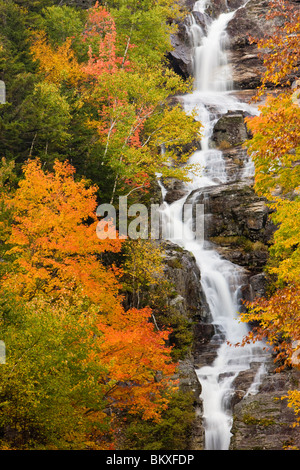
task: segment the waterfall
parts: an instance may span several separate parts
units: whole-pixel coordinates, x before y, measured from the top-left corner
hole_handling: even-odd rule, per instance
[[[213,363],[196,370],[197,375],[202,388],[201,397],[203,404],[203,416],[205,432],[205,450],[227,450],[230,445],[232,420],[231,409],[231,398],[234,392],[234,380],[240,372],[249,369],[254,361],[262,365],[247,393],[257,393],[259,382],[264,371],[263,366],[265,358],[262,346],[258,344],[235,348],[227,343],[239,343],[248,331],[247,325],[238,321],[239,299],[239,292],[242,282],[242,269],[221,257],[207,241],[196,239],[192,227],[192,217],[182,219],[183,207],[188,198],[191,203],[192,193],[196,188],[199,196],[199,189],[222,184],[227,181],[226,170],[222,152],[210,147],[210,141],[215,123],[221,115],[233,110],[247,111],[251,114],[256,114],[257,110],[240,101],[232,94],[232,81],[226,53],[227,41],[226,28],[229,21],[233,18],[235,11],[222,14],[215,20],[206,25],[206,34],[191,14],[189,32],[193,48],[195,83],[194,92],[184,97],[184,105],[186,113],[197,110],[197,117],[203,125],[203,135],[201,141],[201,149],[193,154],[188,163],[198,163],[203,169],[200,176],[191,175],[192,182],[186,183],[187,195],[169,205],[165,203],[162,211],[166,236],[170,240],[193,253],[201,272],[201,282],[215,327],[215,334],[211,341],[218,345],[217,356]],[[193,10],[204,14],[207,0],[199,0]],[[254,170],[249,162],[245,170],[247,176]]]

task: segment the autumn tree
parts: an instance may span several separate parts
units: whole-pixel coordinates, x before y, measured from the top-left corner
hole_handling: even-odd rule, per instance
[[[88,62],[83,68],[88,77],[87,99],[93,106],[96,112],[93,118],[89,120],[89,125],[96,129],[104,150],[101,162],[110,166],[115,176],[111,200],[112,202],[117,189],[138,178],[136,188],[145,187],[158,171],[168,176],[186,177],[186,171],[178,165],[178,158],[181,162],[188,158],[191,152],[183,152],[183,146],[199,136],[201,125],[194,120],[192,116],[188,117],[180,106],[168,106],[166,100],[171,94],[187,91],[187,85],[170,70],[163,69],[161,64],[152,65],[142,70],[131,59],[131,55],[127,50],[126,57],[118,55],[117,40],[118,36],[114,19],[105,9],[97,5],[90,11],[84,35],[84,41],[97,40],[97,51],[90,45]],[[172,159],[175,165],[168,165]],[[178,133],[179,128],[183,131]]]
[[[66,449],[71,450],[91,448],[98,449],[108,449],[112,442],[110,429],[111,421],[108,415],[104,413],[105,405],[105,391],[100,379],[108,372],[100,363],[98,357],[92,359],[90,350],[97,351],[98,346],[90,332],[96,332],[95,317],[90,310],[88,316],[82,301],[78,296],[75,306],[63,301],[54,305],[51,301],[40,297],[29,302],[22,299],[18,300],[7,291],[1,298],[0,307],[0,335],[6,346],[6,363],[1,365],[0,372],[1,381],[0,400],[0,428],[1,436],[0,449]],[[87,412],[93,407],[93,414]]]
[[[300,249],[299,245],[300,231],[300,201],[299,197],[300,179],[299,163],[300,155],[300,141],[299,128],[300,124],[299,87],[295,81],[295,88],[290,88],[290,78],[297,73],[300,58],[299,39],[299,28],[300,22],[299,9],[280,1],[272,2],[268,17],[284,20],[271,37],[264,38],[257,43],[261,51],[268,53],[262,54],[266,68],[259,95],[266,93],[267,85],[284,85],[283,89],[267,97],[265,103],[259,107],[260,115],[245,119],[254,137],[246,143],[255,164],[255,188],[258,195],[266,197],[272,211],[271,218],[277,228],[273,237],[267,271],[272,281],[269,297],[260,299],[248,305],[249,311],[242,318],[257,325],[248,336],[246,340],[265,339],[274,348],[279,369],[285,365],[299,367],[300,329],[300,309],[299,296],[300,290],[299,275]],[[288,402],[299,415],[300,393],[292,390],[288,394]]]
[[[173,376],[177,367],[170,358],[171,348],[166,346],[169,334],[169,330],[156,331],[155,326],[151,320],[151,309],[147,308],[138,310],[133,308],[125,312],[117,312],[110,316],[100,318],[97,326],[104,335],[99,357],[102,364],[107,365],[110,379],[105,378],[106,395],[111,403],[112,408],[126,409],[132,414],[142,413],[143,419],[150,419],[159,420],[162,411],[167,408],[172,391],[176,390],[177,386]]]
[[[92,186],[88,187],[86,180],[74,181],[74,168],[68,163],[55,162],[54,173],[44,173],[38,160],[31,160],[24,166],[24,178],[19,184],[19,188],[10,202],[14,212],[14,222],[10,239],[7,241],[14,246],[8,254],[16,256],[15,262],[14,287],[17,295],[30,299],[40,292],[44,292],[54,297],[65,293],[70,295],[83,287],[86,296],[97,302],[106,290],[112,294],[111,302],[116,294],[117,284],[113,271],[106,270],[97,260],[97,256],[107,250],[116,251],[120,250],[120,241],[107,239],[100,244],[95,234],[96,226],[98,221],[95,213],[97,204],[95,196],[96,188]],[[107,297],[103,307],[104,311],[110,303]],[[4,284],[10,285],[12,280],[9,275]]]
[[[31,51],[40,68],[43,73],[45,81],[61,87],[64,83],[75,86],[83,74],[79,65],[73,49],[72,48],[72,39],[68,38],[60,45],[55,44],[55,47],[49,43],[44,32],[39,32],[34,35],[34,37],[31,48]]]
[[[274,30],[271,35],[258,39],[251,37],[250,41],[256,43],[265,68],[259,93],[260,96],[268,85],[282,86],[291,85],[291,80],[297,77],[300,58],[299,43],[300,14],[298,6],[292,4],[284,0],[269,0],[269,9],[266,16],[266,20],[274,20]]]
[[[173,8],[168,0],[157,2],[144,2],[142,10],[134,5],[109,5],[109,11],[98,4],[83,14],[71,7],[50,6],[40,9],[40,2],[27,10],[10,1],[8,9],[3,2],[3,36],[1,40],[0,61],[3,66],[2,78],[7,82],[7,104],[1,107],[1,147],[6,158],[17,158],[18,170],[28,157],[37,156],[51,168],[55,159],[69,159],[81,174],[89,177],[96,182],[108,199],[139,189],[145,192],[158,171],[168,176],[184,177],[187,173],[181,164],[192,152],[184,150],[185,144],[199,137],[200,125],[185,114],[181,107],[168,104],[168,96],[185,93],[191,85],[180,78],[165,65],[165,55],[170,45],[169,41],[170,23],[167,18],[178,15],[178,10]],[[125,17],[131,10],[134,33],[127,38],[123,22]],[[156,57],[150,62],[142,61],[144,47]],[[159,24],[159,28],[153,28],[153,22]]]
[[[148,68],[149,64],[154,68],[165,60],[166,53],[171,50],[171,34],[176,31],[176,20],[183,18],[186,12],[182,6],[172,0],[144,0],[142,3],[135,0],[129,0],[125,2],[122,0],[107,0],[106,5],[115,20],[118,33],[118,40],[117,47],[120,55],[125,59],[129,53],[136,67],[144,67]]]
[[[166,50],[158,50],[156,60],[149,65],[140,63],[136,58],[136,51],[142,47],[142,40],[136,44],[123,42],[122,29],[114,17],[119,14],[113,7],[110,11],[96,3],[94,7],[88,10],[86,22],[81,34],[74,37],[68,37],[57,45],[43,32],[36,32],[32,37],[31,53],[38,67],[41,82],[55,87],[60,96],[59,103],[63,99],[67,101],[72,122],[66,124],[66,138],[61,149],[64,154],[68,152],[78,168],[93,168],[91,175],[93,179],[98,175],[102,191],[110,191],[110,201],[118,194],[125,194],[139,189],[146,190],[158,171],[166,176],[187,177],[187,170],[181,165],[190,155],[192,151],[183,150],[186,144],[198,138],[201,126],[191,116],[187,116],[180,105],[168,105],[168,96],[186,92],[192,83],[187,83],[166,67],[163,60]],[[42,160],[51,161],[50,153],[57,159],[58,153],[49,143],[51,136],[48,140],[43,139],[44,153],[37,139],[42,134],[34,132],[32,138],[33,144]],[[83,141],[87,135],[84,162],[76,157],[81,147],[73,144],[79,139],[78,134],[74,132],[74,124],[81,126],[79,135]],[[166,13],[166,5],[159,5],[156,21],[163,25],[162,19]],[[162,39],[167,37],[167,23],[160,33]],[[149,13],[150,3],[143,6],[143,14]],[[55,122],[59,123],[59,117],[53,112]],[[48,21],[51,16],[47,9]],[[107,184],[102,185],[103,178]],[[164,49],[168,45],[164,41]],[[122,43],[126,51],[122,50]]]
[[[124,310],[120,291],[120,271],[101,262],[101,256],[106,252],[119,252],[122,243],[118,238],[101,240],[96,236],[96,188],[83,179],[76,180],[74,168],[68,163],[55,162],[54,172],[43,172],[40,160],[30,160],[24,167],[24,177],[15,193],[4,200],[13,213],[13,221],[5,260],[6,271],[1,282],[1,293],[5,303],[2,307],[1,334],[8,346],[7,368],[9,372],[1,398],[6,405],[7,415],[0,425],[4,427],[14,424],[23,437],[31,430],[43,434],[58,407],[48,397],[50,389],[54,390],[61,374],[65,373],[62,386],[57,388],[57,403],[66,408],[66,416],[60,415],[61,420],[54,419],[46,437],[51,443],[58,432],[63,432],[65,445],[71,447],[67,434],[74,432],[83,446],[87,446],[88,434],[95,433],[99,437],[106,425],[129,413],[140,413],[144,419],[158,420],[168,403],[170,394],[176,385],[173,378],[176,366],[171,357],[171,349],[167,344],[169,333],[168,329],[156,330],[150,308]],[[110,421],[103,409],[110,409]],[[77,428],[82,418],[84,430]],[[24,365],[23,375],[16,373]],[[61,335],[54,333],[57,328],[61,329]],[[36,380],[40,387],[32,388]],[[16,341],[22,346],[16,347]]]
[[[112,265],[111,258],[121,256],[121,240],[100,240],[95,236],[97,196],[107,203],[120,195],[142,198],[159,172],[165,177],[185,178],[188,172],[182,165],[193,150],[186,144],[198,138],[202,126],[186,113],[173,96],[187,92],[192,83],[185,82],[166,66],[165,57],[170,45],[170,33],[175,27],[173,20],[180,12],[171,0],[136,2],[106,2],[106,8],[97,4],[85,13],[72,7],[55,5],[49,1],[0,1],[0,53],[1,77],[7,84],[7,103],[0,106],[0,141],[2,155],[7,158],[1,169],[4,180],[3,216],[1,254],[1,291],[7,307],[1,306],[1,334],[9,346],[8,363],[11,379],[6,381],[1,399],[7,408],[7,415],[1,422],[2,430],[11,426],[21,432],[24,447],[31,446],[27,438],[35,428],[34,443],[42,436],[47,445],[70,446],[73,425],[76,443],[89,447],[97,440],[106,448],[102,438],[113,433],[113,421],[137,412],[142,418],[157,421],[166,408],[173,390],[174,350],[167,325],[182,330],[184,325],[174,322],[164,306],[165,294],[161,296],[151,286],[161,287],[151,266],[152,260],[160,273],[161,266],[155,253],[136,244],[137,250],[129,254],[124,272]],[[11,191],[6,183],[14,164],[16,174],[20,179],[19,187]],[[125,308],[123,295],[129,284],[138,296]],[[149,277],[141,271],[142,261],[148,261]],[[57,387],[57,407],[48,395]],[[59,404],[71,413],[61,414],[61,424],[57,412]],[[130,264],[135,259],[139,265],[133,277]],[[75,365],[81,356],[86,368]],[[55,366],[51,367],[51,353],[54,349]],[[63,328],[56,341],[55,330]],[[49,335],[49,350],[43,336]],[[58,383],[65,370],[66,374],[59,388]],[[45,433],[50,417],[54,422]],[[24,364],[24,375],[17,375]],[[74,342],[68,343],[68,331]],[[82,356],[77,346],[82,342]],[[63,348],[55,350],[59,341]],[[74,383],[82,379],[82,387]]]

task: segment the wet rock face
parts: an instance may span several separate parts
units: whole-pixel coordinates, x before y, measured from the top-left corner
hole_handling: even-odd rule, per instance
[[[164,264],[166,277],[172,282],[175,291],[177,295],[170,301],[178,310],[185,317],[198,322],[207,321],[209,318],[208,310],[203,292],[201,286],[201,277],[199,269],[193,254],[183,249],[171,242],[163,241],[162,246],[165,252]]]
[[[193,75],[192,46],[192,41],[189,32],[191,21],[195,21],[202,29],[204,33],[207,32],[208,27],[211,22],[211,19],[209,15],[194,11],[192,11],[195,1],[185,0],[185,7],[190,13],[191,17],[188,16],[177,23],[178,30],[175,34],[171,35],[171,42],[173,49],[167,56],[171,67],[177,73],[185,79]]]
[[[270,220],[269,215],[270,211],[264,198],[259,198],[255,193],[251,185],[251,181],[246,179],[242,181],[224,184],[207,188],[194,192],[191,197],[195,197],[194,202],[194,212],[197,204],[204,204],[205,222],[205,231],[207,240],[214,243],[216,250],[228,260],[245,268],[253,275],[260,273],[263,269],[267,260],[268,252],[268,245],[275,228]],[[198,191],[198,196],[194,196]]]
[[[253,89],[260,85],[260,78],[263,72],[263,62],[258,56],[257,46],[254,44],[250,44],[249,35],[261,38],[266,33],[272,32],[274,25],[271,21],[266,21],[265,16],[268,9],[268,1],[254,0],[250,0],[245,7],[239,9],[232,20],[228,23],[227,31],[229,39],[229,63],[231,64],[234,86],[235,89]]]
[[[295,420],[295,414],[287,405],[286,399],[282,400],[288,390],[299,389],[300,381],[300,370],[293,369],[279,373],[275,373],[269,372],[263,381],[258,394],[245,397],[234,406],[234,421],[230,449],[233,450],[281,450],[284,448],[300,448],[300,437],[299,428],[292,427]]]
[[[277,25],[281,23],[279,19],[266,20],[266,15],[269,4],[268,0],[250,0],[244,7],[245,0],[215,0],[208,3],[205,14],[205,18],[201,17],[194,12],[193,14],[197,22],[200,26],[209,25],[211,18],[216,18],[221,14],[230,10],[237,9],[235,16],[228,24],[227,28],[228,38],[228,58],[232,71],[234,90],[255,90],[260,84],[260,78],[264,70],[263,65],[263,60],[259,56],[256,44],[250,44],[250,36],[260,39],[267,33],[271,35]],[[187,31],[187,18],[178,24],[178,31],[172,38],[172,44],[174,48],[168,56],[170,64],[178,74],[185,78],[191,76],[193,72],[190,48],[191,44]],[[195,1],[187,0],[181,0],[191,13]],[[291,76],[291,81],[295,78]]]
[[[217,147],[224,146],[226,145],[231,147],[236,146],[244,142],[249,136],[245,125],[244,116],[242,113],[235,113],[229,112],[220,118],[215,125],[212,140]]]
[[[187,33],[187,26],[186,22],[178,23],[178,29],[177,33],[171,36],[171,43],[173,50],[169,52],[167,57],[169,61],[171,68],[179,75],[186,79],[191,76],[193,72],[192,65],[191,46],[188,34]]]
[[[269,4],[268,0],[251,0],[243,7],[238,9],[234,17],[229,23],[227,29],[229,40],[228,49],[229,47],[228,57],[232,70],[234,88],[239,90],[244,89],[254,89],[260,85],[260,78],[264,71],[263,62],[263,58],[258,56],[258,50],[256,44],[250,44],[250,36],[260,39],[266,34],[271,36],[277,26],[281,25],[281,21],[279,18],[265,19],[269,8]],[[291,76],[291,81],[295,78]]]
[[[170,204],[180,199],[186,195],[187,195],[187,191],[184,186],[184,182],[174,179],[176,178],[166,178],[162,181],[166,190],[166,194],[164,199],[167,204]]]
[[[216,18],[222,13],[224,13],[238,8],[242,6],[245,2],[244,0],[215,0],[213,1],[208,3],[207,8],[206,6],[206,11],[212,18]]]
[[[201,274],[195,259],[193,255],[189,252],[168,241],[163,241],[162,245],[165,251],[165,257],[164,261],[165,269],[165,273],[172,283],[177,296],[170,300],[170,302],[182,316],[190,320],[193,334],[193,346],[192,350],[184,359],[179,361],[178,372],[179,385],[181,390],[192,392],[194,396],[194,404],[195,418],[192,432],[190,445],[192,449],[198,450],[203,449],[204,443],[204,432],[202,414],[202,404],[200,399],[201,387],[195,371],[195,357],[199,351],[200,346],[204,347],[208,345],[214,332],[213,326],[209,323],[211,320],[208,307],[201,286]],[[209,352],[211,355],[211,348]]]

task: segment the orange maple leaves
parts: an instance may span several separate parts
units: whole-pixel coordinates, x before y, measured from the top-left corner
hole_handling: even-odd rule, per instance
[[[293,354],[299,350],[300,333],[300,318],[299,314],[300,308],[300,291],[297,285],[290,285],[278,290],[270,299],[263,298],[251,303],[250,310],[247,314],[243,314],[244,321],[252,322],[257,325],[252,330],[247,337],[247,342],[250,340],[260,340],[265,339],[269,344],[273,345],[273,349],[276,354],[276,360],[279,370],[283,369],[286,365],[290,366],[293,365]]]
[[[12,246],[8,254],[14,257],[14,269],[6,275],[2,281],[2,289],[12,292],[21,299],[28,301],[39,296],[49,298],[52,303],[64,301],[76,302],[80,299],[81,309],[83,300],[88,298],[86,315],[91,311],[91,333],[94,338],[95,348],[90,350],[90,361],[99,363],[99,382],[108,405],[113,409],[125,409],[131,413],[141,413],[144,419],[158,419],[162,410],[166,408],[170,392],[175,383],[172,379],[176,366],[171,360],[171,348],[167,346],[169,331],[156,331],[151,319],[151,308],[125,310],[123,306],[117,268],[104,266],[99,258],[104,251],[120,252],[122,240],[99,240],[96,235],[96,228],[98,221],[96,217],[96,186],[88,186],[86,179],[76,180],[74,168],[68,163],[55,162],[53,172],[43,172],[40,160],[29,160],[24,167],[24,179],[20,181],[18,190],[8,202],[13,212],[14,221],[9,242]]]
[[[14,212],[14,224],[9,242],[14,246],[9,253],[16,256],[15,264],[18,272],[14,276],[16,288],[20,295],[30,298],[40,292],[45,292],[49,295],[56,297],[64,293],[69,295],[81,287],[85,295],[95,301],[99,301],[107,289],[115,297],[118,287],[118,283],[112,270],[104,269],[101,263],[97,262],[97,256],[106,251],[119,251],[121,246],[121,240],[104,240],[100,243],[95,234],[96,226],[98,221],[95,214],[97,204],[95,194],[97,188],[93,186],[87,187],[86,180],[75,181],[74,176],[75,169],[67,163],[56,162],[54,166],[54,173],[44,173],[38,160],[31,160],[24,167],[25,178],[20,182],[19,188],[10,203]]]
[[[97,326],[103,335],[103,342],[99,356],[102,364],[108,366],[110,379],[106,384],[106,394],[112,406],[128,409],[131,414],[142,413],[143,419],[158,419],[162,410],[166,408],[170,397],[170,393],[177,383],[172,379],[176,366],[170,359],[171,348],[165,345],[169,335],[169,331],[155,331],[153,323],[149,321],[151,317],[151,308],[137,309],[133,308],[127,311],[120,311],[109,317],[102,317]]]

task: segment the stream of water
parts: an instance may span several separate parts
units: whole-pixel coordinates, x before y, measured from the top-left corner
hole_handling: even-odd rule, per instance
[[[252,362],[261,363],[258,373],[247,393],[256,393],[260,378],[263,371],[265,358],[262,347],[256,344],[243,347],[233,347],[227,344],[240,342],[248,330],[247,325],[238,321],[239,295],[242,279],[242,269],[221,257],[207,241],[196,239],[192,227],[192,217],[182,217],[183,209],[187,198],[191,198],[191,193],[196,189],[195,198],[199,193],[199,189],[226,183],[228,179],[222,151],[212,148],[210,141],[214,126],[221,115],[234,110],[246,111],[251,114],[256,114],[256,110],[234,97],[230,69],[227,59],[226,49],[227,39],[226,28],[236,11],[220,14],[217,19],[210,21],[204,31],[196,22],[192,14],[189,19],[189,32],[193,48],[194,88],[193,93],[184,97],[184,105],[186,113],[197,110],[197,117],[203,125],[201,148],[192,155],[189,162],[200,165],[203,170],[199,176],[191,175],[192,181],[186,184],[188,194],[181,199],[170,204],[164,203],[163,216],[163,224],[168,233],[168,239],[193,253],[200,269],[202,288],[206,298],[215,327],[214,343],[218,343],[217,357],[211,365],[204,366],[196,371],[202,390],[201,397],[203,404],[203,416],[205,432],[205,450],[228,450],[230,445],[232,421],[231,400],[234,390],[234,380],[240,372],[249,369]],[[195,3],[194,10],[204,14],[208,0],[200,0]],[[250,160],[245,164],[243,177],[251,175],[253,168]],[[183,233],[183,237],[177,237],[174,233]]]

